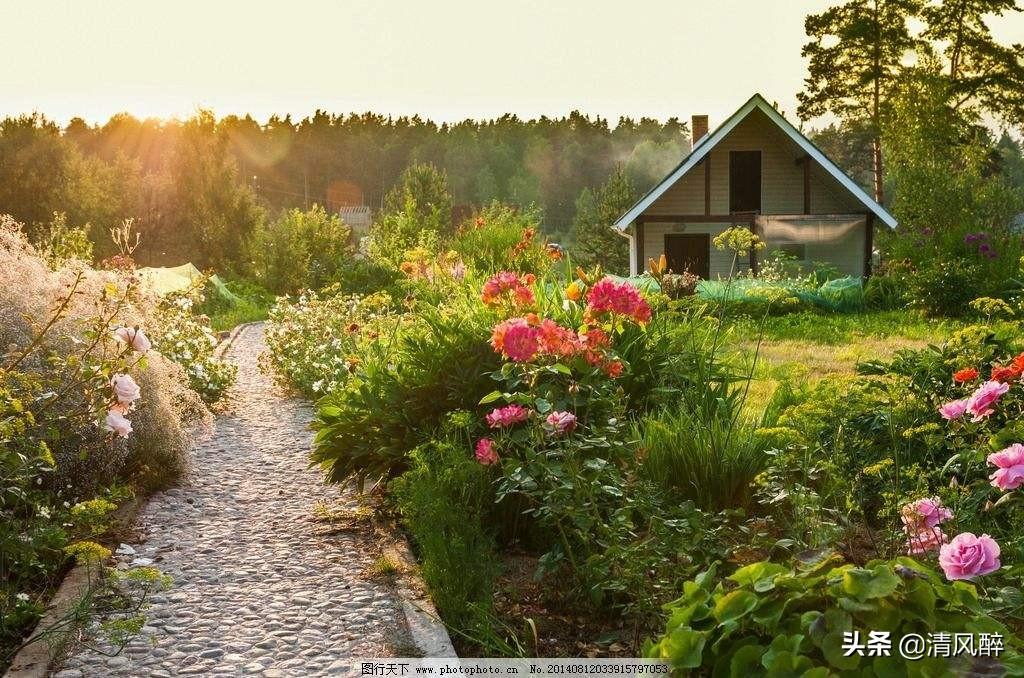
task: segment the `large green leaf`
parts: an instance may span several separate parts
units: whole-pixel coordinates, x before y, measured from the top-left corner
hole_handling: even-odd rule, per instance
[[[758,596],[752,592],[740,589],[730,592],[719,598],[715,605],[713,613],[716,620],[722,623],[738,619],[749,613],[757,607],[759,600]]]
[[[880,563],[872,569],[852,568],[845,571],[843,578],[843,590],[847,593],[854,596],[862,601],[874,598],[881,598],[892,594],[899,587],[900,579],[889,566]]]
[[[667,635],[655,648],[659,658],[669,660],[674,668],[696,668],[701,665],[703,649],[706,639],[704,634],[689,628],[680,628]]]

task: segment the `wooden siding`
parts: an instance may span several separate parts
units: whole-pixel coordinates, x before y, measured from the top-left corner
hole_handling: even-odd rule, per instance
[[[710,235],[712,239],[732,225],[725,223],[688,223],[684,225],[671,223],[647,222],[644,226],[644,235],[643,248],[646,267],[646,261],[652,258],[656,260],[664,253],[665,235],[672,233],[705,233]],[[711,279],[724,278],[729,275],[733,260],[733,255],[716,249],[711,245],[709,266]],[[747,257],[740,257],[736,265],[736,273],[746,271],[750,265]]]
[[[789,138],[759,110],[755,110],[710,152],[709,156],[681,178],[644,212],[651,214],[705,214],[705,163],[710,163],[710,214],[727,214],[729,206],[729,151],[758,150],[762,152],[762,214],[800,214],[804,206],[804,175],[802,166],[796,161],[804,155],[803,150]],[[817,163],[812,163],[810,180],[810,212],[823,214],[863,212],[863,206]]]

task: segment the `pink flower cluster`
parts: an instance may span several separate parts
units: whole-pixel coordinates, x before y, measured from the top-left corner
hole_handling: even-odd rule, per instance
[[[525,421],[530,417],[530,410],[520,405],[513,404],[507,406],[493,409],[492,412],[486,415],[486,420],[490,428],[506,428],[518,423]]]
[[[546,419],[546,423],[550,431],[555,435],[559,435],[571,432],[576,428],[577,422],[577,418],[573,413],[566,411],[553,411]]]
[[[651,320],[652,312],[650,306],[635,287],[626,282],[616,283],[613,279],[606,277],[592,286],[587,295],[588,304],[587,313],[591,315],[610,313],[632,318],[637,323],[644,324]]]
[[[980,422],[994,413],[994,406],[998,401],[1010,388],[1008,384],[993,380],[983,382],[969,398],[951,401],[943,405],[938,409],[942,417],[948,420],[958,419],[965,414],[972,414],[971,422]]]
[[[499,457],[495,448],[494,441],[488,438],[484,438],[478,441],[475,450],[475,458],[484,466],[495,464],[499,461]]]
[[[488,279],[482,288],[481,299],[485,305],[496,305],[504,298],[508,298],[515,307],[531,306],[535,300],[533,292],[530,288],[535,281],[535,277],[532,273],[521,276],[513,272],[502,271]]]
[[[559,325],[551,319],[542,319],[532,313],[524,317],[511,318],[496,325],[492,331],[491,344],[495,351],[516,362],[527,362],[541,355],[554,356],[558,358],[572,358],[580,355],[591,365],[600,367],[613,378],[622,374],[623,366],[620,361],[609,359],[605,350],[610,343],[609,335],[597,328],[588,328],[584,331],[577,332]]]
[[[904,506],[901,510],[901,517],[908,540],[908,553],[912,555],[925,553],[934,550],[947,541],[947,537],[939,525],[953,517],[952,511],[942,505],[938,497],[918,499]]]
[[[1016,442],[1008,447],[987,457],[987,462],[998,469],[990,475],[990,481],[993,486],[1005,491],[1017,490],[1024,482],[1024,445]]]

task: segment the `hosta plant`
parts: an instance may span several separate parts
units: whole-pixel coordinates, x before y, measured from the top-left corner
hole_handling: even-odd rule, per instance
[[[667,659],[676,670],[690,674],[725,676],[936,676],[976,674],[997,675],[1003,670],[1019,676],[1024,668],[1018,655],[1019,643],[1007,628],[987,614],[975,585],[967,582],[944,582],[936,573],[910,558],[870,562],[862,567],[844,563],[833,555],[816,562],[794,567],[771,562],[759,562],[743,567],[724,579],[717,581],[714,568],[683,585],[683,595],[666,607],[669,616],[664,635],[644,647],[646,656]],[[971,634],[975,646],[998,635],[1004,644],[998,657],[944,656],[944,652],[923,652],[924,656],[906,660],[899,651],[901,639],[913,633],[934,644],[935,634]],[[871,653],[864,647],[871,632],[888,633],[889,650]]]

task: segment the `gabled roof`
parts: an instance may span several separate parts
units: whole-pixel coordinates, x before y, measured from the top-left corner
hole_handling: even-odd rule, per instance
[[[666,191],[710,153],[712,149],[754,110],[760,110],[780,129],[887,226],[895,229],[897,220],[872,198],[759,94],[754,94],[745,104],[710,134],[704,136],[678,166],[620,217],[613,226],[623,231]]]

